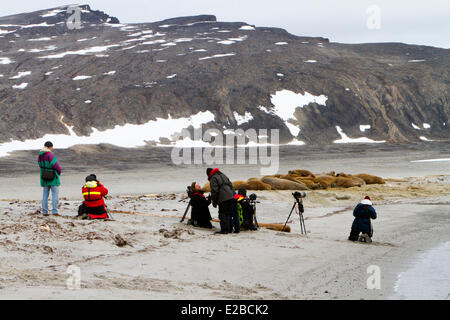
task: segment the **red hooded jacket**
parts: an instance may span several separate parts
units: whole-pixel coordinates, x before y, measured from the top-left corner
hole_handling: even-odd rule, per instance
[[[103,197],[105,197],[108,193],[108,189],[103,186],[99,181],[95,186],[88,186],[87,184],[82,187],[82,193],[85,199],[84,203],[86,207],[94,207],[103,206],[105,205]]]

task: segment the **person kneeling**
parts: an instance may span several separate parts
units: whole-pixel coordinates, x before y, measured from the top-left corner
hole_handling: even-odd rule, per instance
[[[209,210],[209,206],[211,203],[211,196],[205,197],[203,192],[199,184],[194,181],[191,186],[191,191],[188,196],[191,198],[190,202],[192,207],[191,216],[189,223],[197,227],[208,228],[212,228],[211,220],[212,218]]]
[[[105,197],[108,193],[108,189],[106,188],[99,182],[94,174],[88,175],[85,180],[86,182],[82,188],[82,192],[84,199],[83,203],[79,209],[78,216],[80,216],[84,219],[107,219],[108,217],[103,197]]]
[[[373,230],[371,222],[371,219],[376,219],[377,215],[375,210],[372,206],[371,198],[367,195],[354,209],[353,214],[355,218],[352,225],[350,234],[348,240],[353,241],[372,242]],[[362,234],[360,237],[360,232]]]
[[[254,219],[255,211],[251,204],[250,205],[249,200],[247,197],[247,190],[244,188],[240,188],[237,195],[234,196],[237,201],[238,205],[238,213],[240,224],[241,229],[246,230],[253,230],[251,231],[258,230],[254,223]]]

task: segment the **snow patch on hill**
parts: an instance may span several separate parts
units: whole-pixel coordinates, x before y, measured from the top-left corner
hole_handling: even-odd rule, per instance
[[[341,126],[336,126],[336,130],[337,130],[341,137],[341,139],[335,140],[334,143],[385,143],[385,141],[376,141],[365,137],[355,138],[351,138],[346,135],[340,127]]]
[[[283,120],[293,136],[296,137],[300,131],[300,129],[288,120],[296,120],[294,116],[294,112],[298,107],[302,108],[312,103],[316,103],[325,107],[328,97],[323,94],[319,96],[315,96],[305,91],[305,94],[298,93],[298,94],[289,90],[282,90],[277,92],[271,96],[271,102],[275,106],[271,111]],[[267,112],[260,107],[259,108],[264,111]]]
[[[250,112],[247,112],[247,110],[243,116],[239,115],[235,110],[233,113],[233,114],[236,121],[238,125],[241,125],[248,122],[253,119],[253,117]]]
[[[204,124],[214,121],[215,117],[213,113],[209,111],[205,111],[193,115],[187,118],[181,118],[173,119],[169,114],[167,119],[157,118],[141,125],[130,124],[126,124],[122,126],[117,125],[112,129],[101,131],[92,127],[93,133],[88,136],[78,136],[73,130],[72,126],[66,126],[70,134],[47,134],[38,139],[28,139],[24,141],[15,140],[7,143],[0,144],[0,157],[6,156],[11,152],[21,150],[37,150],[41,149],[46,141],[52,141],[55,147],[64,149],[79,144],[97,144],[106,143],[121,147],[130,148],[145,146],[148,141],[158,141],[162,138],[170,139],[183,128],[187,128],[190,126],[197,128]]]

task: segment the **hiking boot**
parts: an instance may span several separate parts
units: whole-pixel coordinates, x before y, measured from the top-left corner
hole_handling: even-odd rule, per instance
[[[362,234],[362,237],[363,235],[365,241],[363,242],[370,243],[372,242],[371,237],[367,234]]]
[[[360,236],[361,241],[360,239],[360,241],[367,243],[371,243],[372,241],[369,235],[364,233]]]
[[[219,231],[216,231],[215,234],[228,234],[228,232],[226,231],[221,231],[223,230]]]

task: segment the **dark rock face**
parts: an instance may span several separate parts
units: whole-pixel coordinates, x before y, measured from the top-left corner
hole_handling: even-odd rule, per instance
[[[448,126],[450,89],[450,52],[446,49],[397,43],[363,44],[335,44],[323,38],[299,37],[277,28],[254,28],[242,22],[218,22],[214,16],[207,15],[177,18],[146,24],[120,24],[118,19],[86,6],[81,6],[82,29],[68,30],[66,23],[68,18],[67,7],[58,8],[0,18],[0,143],[13,139],[39,138],[48,133],[68,133],[66,125],[72,126],[78,135],[90,135],[93,127],[102,130],[127,123],[142,124],[160,117],[188,117],[201,111],[211,111],[215,116],[214,128],[280,129],[281,142],[289,142],[294,138],[283,120],[271,111],[273,107],[271,96],[282,90],[327,97],[326,106],[313,103],[296,109],[291,122],[301,130],[296,138],[310,144],[325,144],[340,138],[335,126],[339,126],[351,138],[363,137],[391,142],[417,142],[421,136],[436,140],[449,140]],[[250,112],[252,119],[246,122],[239,122],[234,112],[240,115]],[[362,132],[359,125],[371,125],[370,129]],[[81,80],[73,80],[80,76],[90,76]],[[269,113],[258,107],[264,106]],[[413,123],[421,129],[413,128]]]

